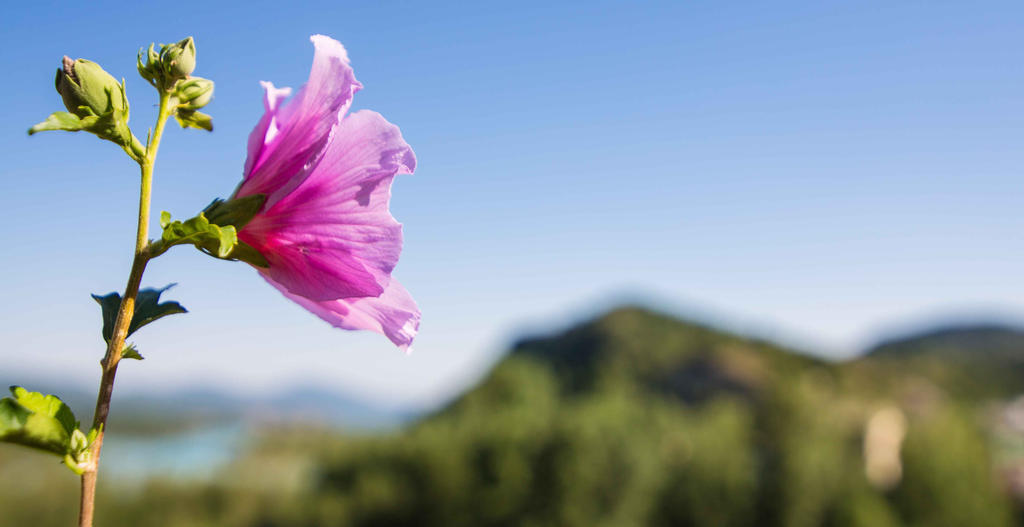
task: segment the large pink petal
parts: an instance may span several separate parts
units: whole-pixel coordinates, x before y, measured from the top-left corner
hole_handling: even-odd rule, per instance
[[[285,296],[332,325],[347,330],[368,330],[383,334],[397,346],[407,351],[418,331],[420,320],[420,312],[410,294],[395,280],[391,280],[388,286],[380,296],[317,302],[304,297],[290,293],[285,287],[277,283],[261,270],[260,274]]]
[[[391,216],[388,205],[392,180],[396,174],[411,173],[415,167],[414,154],[397,128],[375,112],[360,111],[346,117],[338,123],[324,154],[298,187],[266,208],[239,232],[239,238],[262,253],[270,265],[265,273],[292,293],[317,301],[380,295],[390,280],[390,273],[398,261],[402,243],[401,225]]]
[[[261,81],[264,91],[264,101],[265,113],[250,134],[247,143],[247,157],[244,172],[246,176],[250,174],[255,163],[259,158],[265,147],[280,131],[280,125],[278,117],[278,112],[282,104],[292,92],[291,87],[277,88],[270,82]]]
[[[354,93],[362,87],[355,78],[344,47],[337,41],[322,35],[314,35],[311,39],[315,47],[314,59],[308,81],[293,99],[281,105],[282,92],[267,84],[266,113],[250,136],[248,158],[245,166],[244,181],[236,192],[236,198],[255,194],[282,195],[299,184],[306,173],[303,168],[317,160],[329,139],[332,128],[349,107]]]

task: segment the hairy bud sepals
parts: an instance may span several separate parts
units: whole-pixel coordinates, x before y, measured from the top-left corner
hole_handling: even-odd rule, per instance
[[[161,44],[158,52],[155,44],[151,44],[148,49],[140,49],[137,59],[137,68],[141,76],[159,90],[171,93],[179,82],[189,79],[196,66],[196,49],[192,36],[178,42],[170,44]]]
[[[139,144],[132,134],[127,124],[129,117],[129,106],[123,80],[119,82],[96,63],[85,59],[73,60],[65,55],[55,77],[55,86],[68,112],[54,112],[44,121],[30,128],[29,134],[47,130],[87,131],[121,146],[134,157],[138,154]]]
[[[197,77],[193,77],[185,81],[179,82],[175,90],[174,95],[178,102],[178,108],[188,110],[197,110],[202,108],[208,104],[213,97],[214,87],[214,83],[208,79]]]

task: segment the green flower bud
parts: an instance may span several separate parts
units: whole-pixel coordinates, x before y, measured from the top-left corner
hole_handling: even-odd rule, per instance
[[[89,441],[86,435],[80,429],[75,429],[70,438],[70,450],[76,454],[86,449],[89,445]]]
[[[69,112],[81,118],[104,115],[113,112],[122,113],[126,111],[126,105],[123,85],[94,62],[83,59],[73,60],[66,56],[63,59],[62,69],[57,70],[55,86]]]
[[[154,49],[155,45],[151,44],[147,50],[140,49],[137,58],[137,68],[140,75],[152,85],[156,87],[161,78],[159,55]],[[146,57],[145,64],[143,61],[144,52]]]
[[[164,45],[161,50],[159,58],[166,76],[167,83],[168,87],[178,80],[187,79],[195,69],[196,59],[196,50],[192,36],[187,38],[175,44]]]
[[[212,98],[214,90],[214,83],[210,80],[198,77],[193,77],[178,83],[175,90],[175,96],[179,102],[178,108],[188,110],[197,110],[207,105]]]

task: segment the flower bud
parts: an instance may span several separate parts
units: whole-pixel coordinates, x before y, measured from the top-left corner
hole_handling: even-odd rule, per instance
[[[212,98],[214,90],[214,83],[210,80],[198,77],[193,77],[178,83],[175,92],[175,96],[179,102],[179,108],[190,110],[197,110],[207,105]]]
[[[76,453],[83,451],[89,446],[89,441],[86,435],[80,429],[75,429],[70,438],[70,449]]]
[[[160,60],[167,78],[167,83],[168,87],[178,80],[187,79],[195,69],[196,59],[196,50],[192,36],[187,38],[177,43],[163,46],[160,53]]]
[[[137,69],[140,75],[152,85],[156,87],[161,78],[159,55],[154,49],[155,45],[150,43],[148,50],[139,49],[137,60]],[[144,52],[146,57],[145,64],[143,61]]]
[[[122,84],[95,63],[84,59],[73,60],[66,56],[63,59],[62,69],[58,70],[55,81],[55,88],[61,96],[68,111],[82,118],[92,115],[100,116],[115,111],[123,113],[126,109]]]

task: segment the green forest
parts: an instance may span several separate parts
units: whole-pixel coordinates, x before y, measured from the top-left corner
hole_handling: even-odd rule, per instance
[[[636,307],[623,307],[555,335],[522,340],[473,388],[443,408],[394,431],[359,435],[324,427],[289,426],[263,429],[254,444],[207,482],[157,478],[129,486],[101,477],[97,524],[103,526],[200,527],[557,526],[577,527],[690,526],[884,527],[889,526],[998,526],[1024,524],[1024,404],[1014,398],[1024,390],[1024,335],[1002,328],[953,329],[885,343],[855,360],[833,362]],[[78,479],[46,455],[23,456],[12,446],[0,445],[0,526],[73,526],[76,517]]]

